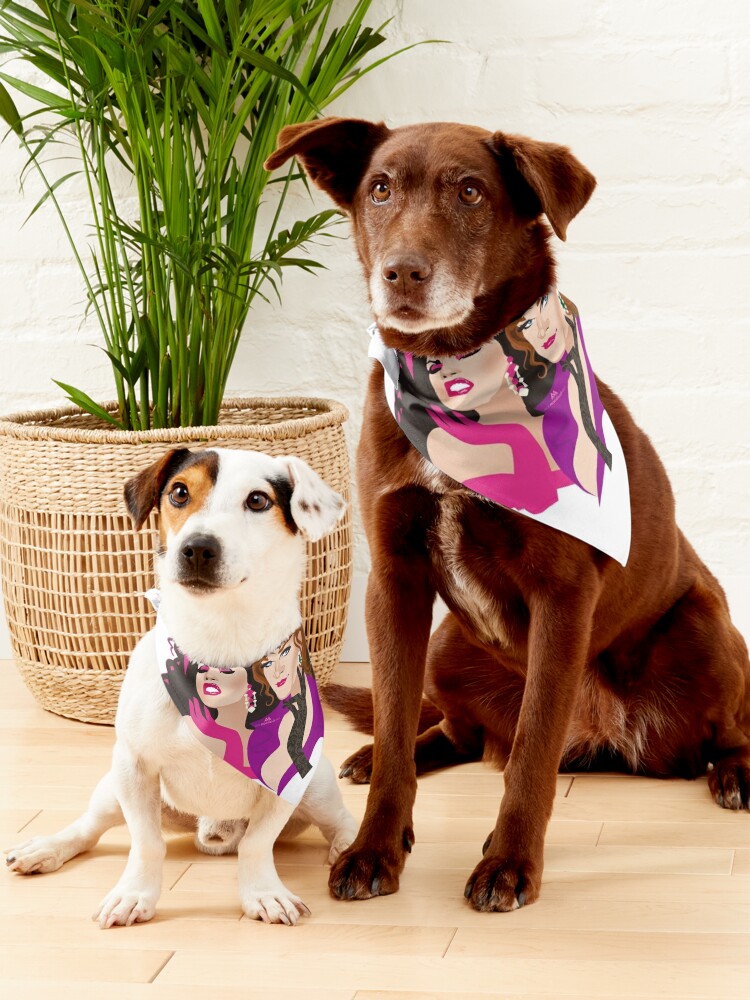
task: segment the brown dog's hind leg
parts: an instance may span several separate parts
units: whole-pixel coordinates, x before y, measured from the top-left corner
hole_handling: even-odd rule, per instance
[[[733,810],[750,809],[750,747],[729,755],[717,761],[708,775],[708,783],[711,793],[715,800],[721,807]]]
[[[733,810],[750,809],[750,664],[744,639],[731,622],[723,592],[705,568],[700,566],[700,575],[664,618],[668,624],[651,646],[647,677],[658,677],[660,687],[655,688],[658,702],[671,706],[670,724],[648,742],[652,758],[645,770],[661,775],[675,774],[690,778],[704,774],[709,763],[708,787],[718,806]]]
[[[418,736],[414,755],[417,777],[459,764],[480,760],[483,753],[483,744],[480,731],[476,729],[467,730],[467,737],[459,742],[454,742],[446,732],[448,720],[444,720]],[[369,744],[362,747],[343,762],[339,775],[342,778],[348,777],[354,784],[369,784],[372,772],[373,745]]]
[[[467,642],[454,616],[449,613],[430,639],[425,672],[425,685],[429,698],[423,702],[414,756],[417,777],[448,767],[482,759],[484,747],[482,728],[472,716],[470,707],[455,696],[454,688],[461,685],[461,672],[467,664]],[[348,777],[356,784],[368,784],[371,778],[373,745],[369,744],[361,748],[344,761],[339,777]],[[479,658],[483,661],[481,665],[496,673],[496,665],[487,652],[472,646],[468,661],[475,666]],[[461,712],[457,715],[452,707],[461,704]]]

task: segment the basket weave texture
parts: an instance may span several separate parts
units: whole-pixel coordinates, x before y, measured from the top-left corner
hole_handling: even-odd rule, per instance
[[[343,426],[348,414],[343,404],[319,398],[294,397],[277,399],[247,398],[226,401],[217,426],[126,432],[113,429],[75,407],[14,414],[0,419],[0,566],[6,615],[17,665],[28,687],[46,710],[86,722],[112,723],[128,658],[138,639],[154,625],[154,614],[143,593],[154,584],[153,560],[156,538],[155,511],[139,533],[134,531],[122,497],[124,482],[174,446],[243,448],[273,455],[296,455],[308,462],[329,485],[350,499],[350,470]],[[300,602],[309,647],[319,684],[325,684],[340,656],[351,584],[352,562],[350,509],[329,536],[308,546],[308,564]]]

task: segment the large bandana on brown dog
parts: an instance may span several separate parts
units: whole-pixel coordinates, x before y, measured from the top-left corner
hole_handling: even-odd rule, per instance
[[[602,405],[584,344],[579,313],[574,304],[554,289],[533,303],[524,313],[473,352],[451,356],[421,357],[385,347],[376,326],[371,328],[370,356],[380,361],[386,373],[385,390],[390,410],[408,439],[433,466],[480,495],[587,542],[625,565],[630,547],[631,525],[627,469],[619,440]]]

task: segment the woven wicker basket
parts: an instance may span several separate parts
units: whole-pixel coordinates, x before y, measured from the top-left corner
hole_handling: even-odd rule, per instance
[[[115,431],[76,407],[16,414],[0,419],[0,565],[6,614],[16,661],[26,684],[43,707],[58,714],[87,722],[112,723],[129,654],[140,636],[153,626],[153,612],[141,595],[153,584],[152,557],[155,545],[155,513],[140,532],[133,531],[121,492],[125,480],[175,445],[253,449],[273,455],[294,454],[307,461],[327,482],[349,499],[350,475],[343,425],[348,415],[344,405],[323,399],[294,397],[279,399],[247,398],[227,401],[217,426],[136,432]],[[308,568],[302,594],[302,609],[310,650],[319,683],[325,684],[340,656],[351,582],[351,523],[349,510],[335,530],[320,542],[308,545]]]

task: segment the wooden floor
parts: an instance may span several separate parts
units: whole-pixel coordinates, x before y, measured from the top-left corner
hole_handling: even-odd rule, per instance
[[[159,1000],[360,1000],[504,998],[708,998],[750,998],[750,815],[723,812],[710,801],[705,782],[661,782],[618,776],[559,777],[554,815],[547,836],[545,879],[541,901],[512,914],[477,914],[463,900],[462,889],[496,816],[503,778],[478,763],[421,779],[415,812],[416,844],[397,895],[362,902],[338,903],[327,895],[324,844],[316,833],[276,848],[282,879],[308,903],[313,915],[295,928],[261,925],[242,916],[236,899],[236,858],[209,858],[196,851],[188,837],[169,840],[164,895],[152,923],[102,931],[89,919],[99,900],[115,883],[125,862],[128,840],[124,827],[109,833],[95,850],[50,875],[24,878],[0,870],[0,992],[4,999]],[[0,845],[7,848],[33,834],[54,832],[82,811],[95,780],[107,769],[114,731],[56,718],[36,707],[10,662],[2,662]],[[327,752],[336,765],[364,740],[332,715],[327,728]],[[342,783],[351,811],[361,817],[367,789]],[[341,667],[338,679],[358,678],[362,669]]]

